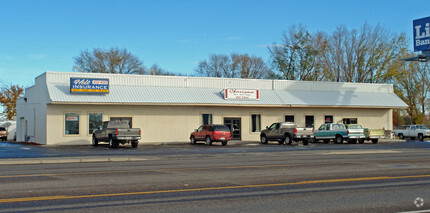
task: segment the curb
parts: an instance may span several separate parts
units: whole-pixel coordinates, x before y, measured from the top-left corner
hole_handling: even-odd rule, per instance
[[[11,165],[34,164],[50,164],[71,163],[88,163],[111,162],[132,162],[139,161],[154,160],[157,158],[131,157],[54,157],[50,158],[31,158],[9,159],[0,159],[0,165]]]

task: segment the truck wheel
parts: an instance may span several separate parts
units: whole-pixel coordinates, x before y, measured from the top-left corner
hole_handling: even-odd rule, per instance
[[[263,144],[267,144],[268,142],[267,137],[265,135],[261,135],[260,140],[261,143]]]
[[[400,133],[399,132],[399,136],[398,134],[399,139],[404,139],[404,135]]]
[[[97,138],[93,135],[92,140],[92,145],[94,146],[98,146],[98,142]]]
[[[284,140],[287,145],[291,145],[292,141],[290,136],[289,135],[285,135],[284,138]]]
[[[192,137],[191,135],[190,142],[192,145],[196,144],[196,141],[193,135]]]
[[[132,148],[137,148],[138,146],[138,141],[132,141],[131,144]]]
[[[226,146],[227,145],[227,141],[222,141],[221,144],[222,142],[222,146]]]
[[[343,140],[342,136],[338,135],[337,135],[335,139],[335,143],[340,144],[344,143],[343,142]]]
[[[112,148],[118,148],[119,144],[117,141],[113,140],[113,139],[111,136],[109,139],[109,147]]]
[[[308,145],[309,142],[308,139],[303,139],[303,144],[304,146]]]
[[[418,140],[423,141],[424,137],[423,138],[423,134],[419,133],[421,134],[418,134]]]
[[[208,136],[207,135],[205,142],[206,140],[206,145],[211,145],[212,143],[212,141],[210,137]]]
[[[374,144],[378,143],[378,139],[371,139],[372,143]]]
[[[350,144],[356,144],[357,142],[357,140],[355,139],[349,139],[348,142]]]

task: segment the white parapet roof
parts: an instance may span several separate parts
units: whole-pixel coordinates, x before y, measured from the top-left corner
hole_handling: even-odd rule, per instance
[[[69,72],[47,72],[36,78],[36,84],[41,83],[46,79],[46,84],[50,99],[52,104],[59,103],[117,104],[173,104],[196,105],[224,105],[277,106],[304,106],[357,107],[400,108],[408,107],[405,103],[394,94],[393,85],[389,84],[345,83],[341,83],[306,81],[251,79],[215,78],[201,77],[166,76],[142,75],[85,73]],[[70,93],[70,78],[96,78],[109,79],[109,94],[78,94]],[[251,89],[259,91],[259,100],[224,100],[223,90],[227,88],[242,89]]]

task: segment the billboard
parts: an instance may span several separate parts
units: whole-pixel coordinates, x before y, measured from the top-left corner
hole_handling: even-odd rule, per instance
[[[109,79],[97,79],[77,78],[70,78],[70,93],[109,93]]]
[[[224,92],[224,98],[227,99],[246,100],[259,100],[259,92],[258,90],[242,89],[225,89]]]
[[[430,17],[426,17],[421,19],[413,20],[413,25],[414,31],[413,29],[414,43],[414,50],[415,52],[419,51],[430,50]]]

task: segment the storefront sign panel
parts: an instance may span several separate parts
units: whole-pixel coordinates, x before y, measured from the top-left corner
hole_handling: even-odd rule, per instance
[[[70,92],[73,93],[109,93],[109,79],[97,79],[77,78],[70,78]]]
[[[242,89],[225,89],[224,94],[225,99],[229,99],[244,100],[259,100],[259,92],[258,90]]]

